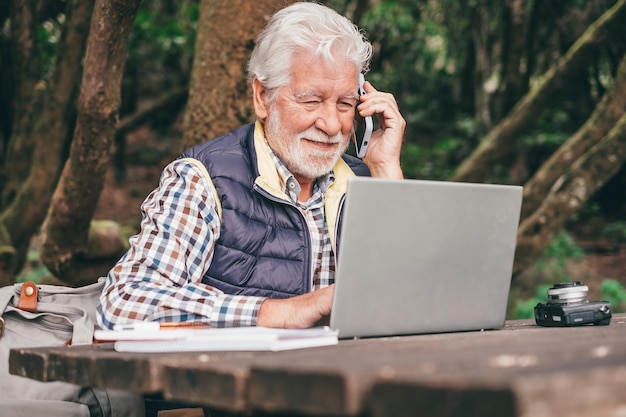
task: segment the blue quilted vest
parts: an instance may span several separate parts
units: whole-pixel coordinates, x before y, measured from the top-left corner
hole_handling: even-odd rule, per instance
[[[222,208],[222,219],[220,236],[215,245],[213,261],[203,278],[202,282],[230,294],[285,298],[310,291],[311,251],[309,234],[304,217],[292,203],[274,196],[254,184],[259,173],[254,145],[254,124],[243,126],[224,136],[208,141],[184,151],[180,158],[189,157],[197,159],[206,166],[219,196]],[[370,175],[364,162],[345,154],[343,158],[357,175]]]

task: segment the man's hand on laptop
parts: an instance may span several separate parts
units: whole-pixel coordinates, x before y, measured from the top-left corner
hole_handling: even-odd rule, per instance
[[[285,299],[268,299],[263,302],[259,311],[259,316],[256,325],[266,327],[291,328],[306,328],[318,325],[327,322],[331,311],[334,288],[333,284],[331,286],[305,294]]]

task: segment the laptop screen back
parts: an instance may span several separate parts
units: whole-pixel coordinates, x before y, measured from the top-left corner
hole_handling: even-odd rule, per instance
[[[341,338],[446,332],[500,328],[504,326],[522,197],[522,187],[512,186],[413,180],[389,180],[359,177],[350,180],[345,204],[331,321],[331,327],[338,329]]]

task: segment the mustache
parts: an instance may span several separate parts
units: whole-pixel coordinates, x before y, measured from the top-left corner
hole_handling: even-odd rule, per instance
[[[301,139],[305,139],[310,141],[328,144],[337,144],[341,142],[344,138],[341,132],[337,133],[336,135],[330,136],[322,131],[314,128],[310,128],[303,132],[299,135]]]

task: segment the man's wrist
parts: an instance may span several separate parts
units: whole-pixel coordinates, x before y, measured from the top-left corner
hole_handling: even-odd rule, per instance
[[[261,304],[258,312],[257,321],[257,325],[262,327],[285,328],[286,327],[286,317],[288,317],[288,313],[285,308],[284,300],[266,299]]]
[[[399,162],[392,164],[372,164],[372,166],[369,166],[370,172],[372,177],[392,179],[403,179],[404,175]]]
[[[257,321],[257,325],[263,327],[273,327],[271,321],[272,314],[271,312],[272,308],[271,304],[271,300],[267,299],[262,302],[258,311]]]

